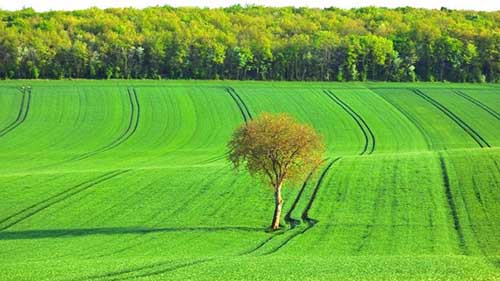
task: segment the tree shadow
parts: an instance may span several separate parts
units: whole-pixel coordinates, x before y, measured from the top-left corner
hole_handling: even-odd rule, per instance
[[[239,226],[230,226],[210,227],[170,227],[158,228],[136,227],[115,227],[93,228],[69,229],[58,229],[36,230],[10,231],[4,231],[0,232],[0,240],[13,240],[32,239],[55,238],[75,237],[95,235],[110,235],[133,234],[163,233],[170,232],[208,232],[231,231],[259,232],[266,230],[262,228]]]

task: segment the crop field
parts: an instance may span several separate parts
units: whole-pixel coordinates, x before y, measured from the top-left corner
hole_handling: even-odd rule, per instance
[[[0,280],[385,280],[500,280],[500,84],[392,83],[241,82],[221,81],[20,81],[0,81]],[[308,176],[302,183],[285,185],[283,230],[268,233],[274,205],[271,188],[243,171],[234,171],[226,158],[226,145],[235,128],[263,112],[286,112],[316,128],[325,138],[328,158],[318,173]]]

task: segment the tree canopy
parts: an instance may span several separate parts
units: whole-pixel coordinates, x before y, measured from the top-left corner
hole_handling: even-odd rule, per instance
[[[394,9],[370,7],[346,10],[333,8],[323,9],[286,7],[278,8],[255,6],[242,7],[238,5],[226,8],[174,8],[167,6],[142,9],[126,8],[100,9],[94,8],[76,11],[57,11],[38,13],[30,9],[11,12],[0,10],[0,78],[99,78],[234,79],[279,80],[361,81],[370,80],[393,81],[419,81],[500,82],[500,12],[488,12],[420,9],[407,7]]]
[[[275,210],[271,229],[278,229],[283,201],[281,194],[281,189],[285,181],[301,179],[313,171],[321,164],[324,151],[324,145],[322,139],[310,125],[298,123],[295,119],[284,113],[276,115],[264,113],[254,120],[248,122],[236,130],[228,145],[230,152],[228,157],[236,168],[243,164],[250,174],[259,176],[268,181],[275,191]]]

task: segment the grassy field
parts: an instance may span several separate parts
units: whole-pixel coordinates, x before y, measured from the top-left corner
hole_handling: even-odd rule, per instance
[[[173,81],[83,81],[0,81],[0,280],[443,280],[500,280],[500,85],[371,83],[305,83]],[[265,111],[290,113],[301,121],[309,123],[326,137],[328,160],[319,172],[298,184],[286,186],[284,229],[275,233],[266,232],[272,216],[273,200],[270,189],[244,172],[232,170],[225,157],[227,142],[235,127]],[[29,85],[31,90],[20,90]]]

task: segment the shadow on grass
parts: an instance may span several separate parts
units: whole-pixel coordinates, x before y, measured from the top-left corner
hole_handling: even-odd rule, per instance
[[[136,227],[118,227],[75,229],[59,229],[37,230],[11,231],[4,231],[0,232],[0,240],[12,240],[31,239],[54,238],[75,237],[95,235],[109,235],[132,234],[164,233],[167,232],[208,232],[231,231],[260,232],[265,230],[265,228],[259,228],[239,226],[223,226],[219,227],[170,227],[158,228]]]

